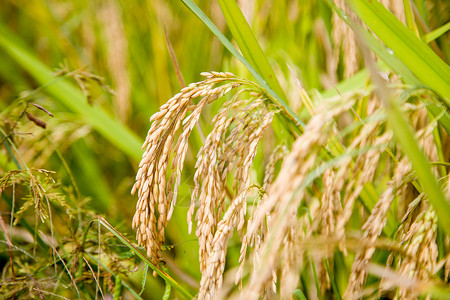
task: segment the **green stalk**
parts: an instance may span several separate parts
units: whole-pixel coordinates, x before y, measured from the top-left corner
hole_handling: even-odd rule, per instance
[[[435,40],[450,30],[450,22],[447,22],[446,24],[430,32],[423,37],[423,39],[425,42],[426,43],[430,43],[430,42]]]
[[[423,84],[429,87],[442,97],[443,103],[450,109],[450,67],[445,63],[422,41],[412,32],[401,23],[396,17],[377,1],[357,0],[347,0],[348,5],[355,13],[378,37],[386,46],[390,48],[397,58],[401,60]]]
[[[102,217],[98,217],[98,222],[106,228],[113,234],[148,266],[166,281],[166,283],[170,285],[175,289],[182,295],[187,299],[192,299],[193,297],[191,294],[175,281],[172,277],[162,270],[160,269],[151,262],[145,254],[144,254],[119,232]]]
[[[195,3],[194,1],[190,0],[181,0],[210,30],[214,34],[230,53],[243,63],[243,64],[249,71],[258,83],[267,93],[266,93],[276,105],[282,109],[289,120],[294,123],[294,129],[299,130],[298,126],[299,127],[304,127],[304,123],[302,121],[291,109],[275,92],[268,84],[263,78],[252,66],[237,50],[232,44],[213,23]]]
[[[327,2],[333,9],[353,30],[358,32],[367,47],[371,49],[382,61],[377,64],[381,71],[385,71],[388,67],[401,77],[404,82],[419,88],[423,89],[423,84],[411,71],[404,62],[394,55],[383,45],[369,33],[369,31],[356,22],[351,22],[351,18],[343,11],[338,8],[331,0]],[[322,96],[326,98],[337,95],[336,89],[341,93],[358,88],[363,88],[366,83],[367,70],[363,70],[350,78],[338,84],[335,89],[323,92]],[[441,114],[443,107],[438,101],[434,101],[431,103],[427,103],[427,108],[435,118],[436,117]],[[438,122],[443,126],[447,133],[450,134],[450,118],[449,114],[446,110]],[[445,99],[441,99],[441,102],[445,103]]]
[[[387,112],[389,125],[394,132],[396,138],[405,153],[411,162],[416,175],[436,212],[440,223],[447,235],[450,236],[450,205],[447,201],[443,192],[436,179],[431,171],[431,167],[427,159],[416,141],[409,125],[405,119],[398,105],[394,99],[389,99],[389,102],[385,104]]]
[[[328,261],[329,260],[325,259],[323,261],[328,275],[331,283],[332,289],[334,293],[335,299],[340,300],[342,300],[342,298],[339,291],[335,280],[330,268],[329,267]]]
[[[264,53],[239,7],[235,0],[218,0],[220,7],[231,32],[244,57],[255,70],[282,99],[286,100],[286,97],[267,58]]]

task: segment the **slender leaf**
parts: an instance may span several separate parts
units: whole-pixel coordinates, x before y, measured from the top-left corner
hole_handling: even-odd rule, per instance
[[[426,43],[430,43],[430,42],[435,40],[450,30],[450,22],[447,22],[446,24],[430,32],[423,37],[423,39]]]
[[[388,121],[394,132],[396,138],[402,147],[402,149],[408,157],[411,162],[419,181],[421,184],[425,193],[426,193],[438,216],[439,221],[447,235],[450,235],[450,205],[447,201],[436,179],[431,171],[431,167],[423,152],[419,147],[407,122],[404,118],[403,114],[394,99],[391,99],[386,107],[388,116]]]
[[[0,47],[4,49],[8,55],[12,58],[34,77],[39,84],[44,85],[43,89],[71,111],[79,114],[81,119],[85,122],[90,125],[114,145],[121,150],[134,159],[139,160],[141,156],[141,149],[142,141],[124,125],[109,115],[100,107],[89,105],[81,91],[67,81],[61,78],[56,78],[52,75],[51,70],[40,61],[25,48],[16,36],[9,32],[0,22]]]
[[[411,6],[410,0],[403,0],[403,2],[405,14],[406,23],[408,27],[411,31],[413,31],[416,36],[419,36],[419,34],[417,26],[414,19],[413,10]]]
[[[450,69],[429,47],[402,24],[396,17],[377,1],[357,0],[347,0],[350,7],[355,13],[393,52],[412,72],[422,83],[433,90],[442,97],[445,104],[449,109],[450,105]]]
[[[293,292],[294,296],[297,296],[295,297],[299,300],[307,300],[307,299],[303,292],[299,289],[298,289]]]
[[[213,23],[195,3],[194,1],[190,0],[180,0],[211,30],[211,31],[219,40],[225,47],[228,50],[239,60],[243,63],[243,64],[249,71],[261,87],[265,89],[272,99],[279,107],[283,109],[286,114],[290,119],[294,121],[296,126],[304,126],[304,124],[301,120],[291,109],[272,89],[256,70],[252,66],[237,50],[232,44]]]
[[[323,261],[328,275],[330,279],[331,284],[334,294],[335,299],[339,300],[343,299],[342,298],[338,289],[333,273],[332,273],[328,263],[328,261],[329,260],[325,259]]]
[[[319,300],[323,299],[322,298],[319,281],[315,265],[314,261],[311,257],[310,262],[313,273],[314,281],[317,293],[317,296]]]
[[[145,254],[144,254],[137,248],[126,238],[111,225],[102,217],[99,217],[98,221],[106,228],[112,233],[123,243],[147,265],[169,284],[179,292],[183,296],[188,299],[192,299],[194,297],[175,281],[172,277],[162,270],[160,269],[152,263]]]
[[[361,39],[365,42],[365,45],[371,49],[375,54],[383,60],[385,64],[379,62],[378,67],[383,71],[387,70],[388,67],[400,76],[405,83],[415,86],[422,86],[422,84],[412,72],[406,66],[402,61],[391,53],[392,50],[388,50],[385,46],[381,45],[369,32],[356,22],[351,22],[351,18],[344,12],[338,8],[331,0],[329,3],[340,17],[359,34]],[[324,97],[330,97],[335,95],[338,93],[336,89],[341,93],[358,88],[362,88],[366,83],[367,70],[362,70],[350,78],[338,84],[335,89],[328,90],[321,95]],[[427,108],[431,113],[435,117],[441,114],[442,110],[441,105],[437,103],[427,103]],[[446,132],[450,134],[450,116],[446,110],[439,121],[446,131]]]
[[[233,35],[233,36],[243,55],[255,70],[280,97],[286,100],[286,97],[281,87],[271,66],[262,49],[256,39],[250,27],[235,0],[220,0],[218,1],[228,26]]]

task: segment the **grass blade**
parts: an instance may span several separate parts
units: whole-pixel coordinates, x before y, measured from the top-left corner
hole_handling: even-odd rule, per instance
[[[381,62],[378,63],[378,67],[383,71],[388,67],[396,73],[401,76],[403,81],[414,86],[422,86],[421,82],[400,59],[390,53],[385,46],[380,44],[369,32],[356,22],[351,22],[349,16],[341,10],[332,2],[328,2],[330,5],[341,18],[346,21],[349,26],[360,35],[361,39],[364,40],[366,46],[370,48],[385,64]],[[337,88],[342,94],[348,90],[352,90],[357,88],[361,88],[365,85],[367,70],[362,70],[350,78],[337,85],[335,89],[331,89],[321,94],[325,98],[331,97],[337,95]],[[439,122],[443,126],[447,133],[450,133],[450,115],[445,111]],[[435,117],[441,114],[442,108],[440,104],[436,103],[428,103],[427,108]]]
[[[327,258],[326,260],[325,258],[323,261],[328,275],[330,280],[335,299],[340,300],[342,300],[342,297],[341,297],[335,280],[333,274],[330,269]]]
[[[307,300],[307,299],[303,292],[299,289],[298,289],[293,292],[294,296],[297,296],[295,297],[299,300]]]
[[[96,130],[114,145],[121,150],[134,159],[139,160],[141,157],[141,150],[142,141],[124,125],[106,113],[102,108],[95,106],[90,106],[87,102],[82,92],[62,78],[55,78],[52,74],[50,69],[23,47],[18,37],[10,33],[0,22],[0,47],[4,49],[8,55],[24,68],[29,73],[30,73],[39,84],[43,85],[43,89],[71,111],[77,113],[86,123],[91,125]]]
[[[419,181],[428,197],[438,216],[439,221],[446,234],[450,236],[450,218],[448,217],[450,214],[450,205],[447,201],[437,181],[431,171],[431,167],[422,151],[419,147],[406,120],[404,118],[403,114],[395,101],[392,98],[386,107],[388,115],[388,121],[395,134],[397,140],[408,157],[412,164]]]
[[[144,254],[137,248],[126,238],[111,225],[102,217],[99,217],[98,222],[106,228],[112,233],[123,243],[135,254],[147,265],[160,276],[166,281],[166,283],[170,285],[178,291],[182,295],[187,299],[191,299],[194,297],[181,286],[169,275],[150,262],[146,255]]]
[[[252,66],[237,50],[232,44],[205,14],[192,0],[180,0],[210,29],[210,30],[219,40],[224,46],[228,50],[239,60],[243,63],[243,64],[249,71],[261,87],[262,87],[266,90],[267,94],[271,96],[273,101],[281,108],[282,108],[290,120],[294,121],[295,125],[304,127],[304,124],[301,120],[291,109],[274,91],[261,76]]]
[[[415,138],[413,132],[403,114],[398,103],[389,95],[389,91],[384,82],[377,72],[374,62],[370,58],[365,50],[365,56],[367,65],[371,71],[372,77],[377,87],[377,91],[382,101],[387,113],[387,121],[394,133],[395,138],[408,158],[411,163],[419,182],[437,214],[439,222],[446,234],[450,236],[450,218],[447,217],[450,215],[450,205],[447,201],[442,189],[431,170],[431,166]]]
[[[422,41],[409,30],[391,13],[382,5],[377,1],[355,0],[347,0],[350,7],[355,13],[393,52],[412,72],[422,83],[433,90],[442,97],[445,104],[448,109],[450,106],[450,68]]]
[[[319,300],[322,300],[321,292],[320,287],[320,285],[316,269],[314,261],[315,260],[311,258],[310,261],[311,267],[313,274],[314,281],[317,293],[317,296]]]
[[[423,37],[424,41],[427,43],[429,43],[435,40],[450,30],[450,22],[449,22],[444,25],[430,32]]]
[[[275,73],[258,42],[257,41],[250,27],[235,0],[220,0],[218,1],[225,19],[232,34],[243,55],[252,66],[278,95],[285,100],[286,97],[276,77]]]

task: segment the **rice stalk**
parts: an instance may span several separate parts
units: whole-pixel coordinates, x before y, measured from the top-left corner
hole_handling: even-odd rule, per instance
[[[261,246],[261,254],[264,264],[259,264],[256,269],[251,275],[247,286],[242,293],[242,298],[249,299],[256,299],[263,290],[264,284],[269,280],[277,268],[283,241],[289,228],[296,225],[297,221],[297,210],[305,195],[305,188],[302,184],[314,164],[318,154],[317,148],[322,147],[327,140],[330,130],[328,124],[332,118],[344,111],[347,111],[353,103],[351,100],[346,102],[341,102],[333,107],[331,103],[324,103],[316,109],[319,113],[312,117],[309,123],[306,125],[304,134],[297,138],[293,145],[290,153],[285,159],[279,174],[277,178],[268,191],[268,199],[259,206],[254,219],[248,227],[247,236],[250,237],[256,232],[261,225],[267,213],[271,212],[270,231]]]
[[[99,10],[99,18],[103,25],[107,46],[107,64],[112,76],[116,91],[114,99],[115,100],[116,112],[122,122],[126,122],[129,117],[131,108],[130,93],[131,95],[131,86],[128,68],[128,44],[121,14],[121,10],[117,2],[111,1],[101,6]]]
[[[221,240],[224,245],[236,225],[238,230],[242,230],[246,208],[245,201],[241,204],[250,185],[250,176],[249,171],[259,142],[266,127],[270,125],[274,113],[270,111],[264,94],[246,81],[239,79],[230,73],[211,72],[201,74],[207,77],[204,81],[189,85],[160,108],[160,111],[151,117],[152,124],[143,147],[145,151],[142,158],[132,193],[138,192],[139,199],[135,216],[133,220],[133,228],[137,229],[137,237],[140,244],[145,246],[153,263],[159,263],[161,259],[161,247],[164,241],[164,229],[171,217],[176,204],[177,190],[181,180],[181,173],[188,145],[188,139],[204,107],[208,104],[243,85],[250,86],[236,92],[232,98],[224,103],[213,120],[214,128],[207,137],[197,156],[196,171],[194,178],[195,184],[188,213],[189,232],[192,228],[195,206],[199,206],[195,216],[197,223],[196,235],[199,239],[199,248],[201,270],[203,275],[202,286],[220,287],[221,281],[220,275],[223,264],[218,263],[212,271],[208,265],[214,246],[213,242]],[[232,209],[226,209],[227,174],[235,173],[233,189],[238,197],[230,199]],[[171,163],[169,180],[167,180],[169,160]],[[223,221],[222,216],[224,212],[229,221]],[[250,99],[243,98],[250,91]],[[196,103],[192,100],[198,97],[202,98]],[[178,129],[182,132],[176,137]],[[222,249],[226,254],[226,247]],[[225,230],[224,226],[231,227]]]

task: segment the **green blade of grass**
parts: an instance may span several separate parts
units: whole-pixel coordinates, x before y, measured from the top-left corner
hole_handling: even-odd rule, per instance
[[[448,109],[450,106],[450,68],[422,41],[409,30],[391,13],[382,5],[378,1],[356,0],[347,0],[350,7],[355,13],[393,52],[412,72],[420,81],[441,96],[444,103]]]
[[[233,36],[243,55],[255,70],[280,97],[286,101],[286,97],[276,77],[275,73],[263,51],[256,39],[250,27],[235,0],[218,0],[219,4],[228,26]]]
[[[237,50],[232,44],[222,33],[215,25],[195,3],[194,1],[190,0],[181,0],[188,8],[192,12],[200,19],[219,40],[230,53],[243,63],[243,64],[249,71],[258,83],[267,93],[272,99],[280,108],[284,110],[285,114],[295,123],[295,126],[300,126],[304,127],[304,124],[301,120],[291,109],[275,92],[252,66]]]
[[[20,41],[17,36],[8,31],[4,25],[0,23],[0,47],[4,49],[6,53],[27,71],[39,84],[44,85],[42,88],[57,101],[62,104],[70,110],[79,114],[80,118],[90,125],[114,145],[123,151],[132,158],[138,160],[141,158],[141,150],[142,141],[124,125],[109,115],[100,107],[89,105],[81,91],[65,80],[61,78],[56,78],[52,75],[51,70],[40,61],[25,48]]]
[[[404,8],[405,16],[406,23],[409,29],[417,36],[419,36],[419,32],[416,24],[414,19],[413,10],[411,6],[410,0],[403,0],[403,4]]]
[[[320,289],[320,285],[316,269],[315,264],[313,259],[311,257],[310,262],[310,263],[313,274],[314,281],[316,289],[318,299],[321,300],[322,300],[321,290]]]
[[[357,30],[362,37],[366,44],[387,66],[401,76],[404,82],[414,85],[420,85],[421,83],[405,65],[399,58],[393,55],[388,51],[384,45],[380,44],[378,40],[366,29],[363,28],[360,24],[356,22],[352,22],[352,19],[343,11],[336,6],[333,2],[329,2],[337,14],[355,31]]]
[[[293,294],[298,300],[307,300],[307,299],[303,292],[299,289],[298,289],[294,291]]]
[[[191,299],[194,297],[180,285],[169,275],[163,271],[153,264],[151,262],[145,254],[144,254],[137,248],[126,238],[111,225],[102,217],[98,217],[98,222],[110,231],[114,235],[125,245],[135,254],[147,265],[160,276],[165,280],[167,284],[171,285],[176,290],[187,299]]]
[[[370,69],[373,80],[377,87],[377,91],[381,100],[386,110],[388,124],[394,133],[394,137],[400,145],[402,150],[406,155],[411,163],[414,171],[423,190],[427,196],[437,214],[439,223],[447,235],[450,235],[450,218],[447,217],[450,215],[450,205],[445,196],[441,187],[431,171],[431,166],[415,138],[413,132],[403,114],[397,101],[390,96],[389,90],[384,81],[379,75],[367,51],[364,51],[367,65]]]
[[[351,22],[351,18],[346,13],[341,10],[332,2],[327,2],[344,21],[356,31],[364,41],[367,47],[369,47],[382,61],[378,62],[378,66],[383,72],[389,68],[399,75],[405,83],[415,86],[422,86],[422,84],[404,63],[398,58],[390,53],[386,47],[378,42],[369,32],[356,22]],[[341,93],[359,88],[363,88],[366,83],[367,70],[362,70],[350,78],[340,83],[334,88],[322,93],[322,96],[326,98],[334,96],[338,94],[337,90]],[[438,122],[443,126],[447,133],[450,133],[450,116],[446,110]],[[442,108],[439,103],[428,103],[427,108],[435,117],[441,114]]]
[[[326,259],[323,260],[326,270],[327,274],[328,274],[334,295],[335,299],[340,300],[342,300],[342,298],[338,289],[333,273],[332,273],[328,263],[328,260]]]
[[[430,42],[435,40],[450,30],[450,22],[449,22],[444,25],[430,32],[423,37],[423,39],[425,42],[426,43],[430,43]]]
[[[386,106],[388,121],[394,133],[397,140],[402,147],[402,149],[408,157],[422,186],[424,191],[427,195],[438,216],[439,221],[446,234],[450,236],[450,205],[447,201],[436,179],[431,171],[431,167],[423,152],[419,147],[407,122],[404,118],[403,114],[394,99],[391,99]]]
[[[115,277],[117,278],[119,275],[116,274],[111,270],[104,264],[92,255],[89,253],[85,253],[85,254],[91,261],[99,266],[100,266],[107,272],[111,274]],[[133,295],[134,299],[140,300],[144,300],[143,299],[140,295],[136,293],[133,288],[124,281],[122,279],[121,283],[128,291],[130,293]]]

